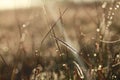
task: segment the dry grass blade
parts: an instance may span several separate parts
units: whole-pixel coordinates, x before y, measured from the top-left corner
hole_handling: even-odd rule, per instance
[[[62,14],[52,26],[48,32],[46,34],[42,40],[40,45],[40,49],[38,50],[40,50],[44,41],[51,32],[56,25],[57,23],[61,18],[61,16],[63,16],[68,9],[67,7],[63,12]]]
[[[66,47],[76,55],[80,56],[78,54],[79,52],[74,48],[67,43],[63,41],[56,37],[53,37],[60,42],[62,43],[60,44],[62,44]],[[92,64],[88,61],[87,61],[83,58],[81,54],[80,55],[81,60],[82,60],[90,67],[92,67]]]
[[[100,40],[101,42],[111,44],[115,43],[120,42],[120,39],[119,39],[115,41],[108,41]]]
[[[45,4],[43,2],[43,8],[46,19],[46,20],[48,27],[50,27],[51,30],[52,26],[52,25],[49,26],[48,20],[47,11],[45,7]],[[55,40],[57,47],[60,53],[61,53],[61,50],[59,44],[57,40]],[[56,37],[56,34],[53,27],[52,32],[53,36]],[[62,16],[60,13],[60,21]]]
[[[0,53],[0,56],[4,64],[8,66],[8,65],[5,60],[4,58]]]
[[[60,44],[62,44],[69,49],[72,53],[71,53],[73,57],[73,61],[76,61],[78,63],[79,67],[76,68],[79,70],[81,70],[78,68],[82,67],[81,68],[85,76],[84,80],[85,79],[86,80],[90,79],[86,76],[90,75],[87,73],[88,70],[86,66],[86,63],[89,67],[93,67],[92,66],[91,62],[90,64],[89,61],[85,60],[82,56],[83,55],[79,55],[77,50],[76,50],[71,46],[65,42],[56,37],[53,37],[60,42],[62,43]],[[80,77],[83,78],[83,75]],[[82,72],[81,71],[81,73],[82,73]]]

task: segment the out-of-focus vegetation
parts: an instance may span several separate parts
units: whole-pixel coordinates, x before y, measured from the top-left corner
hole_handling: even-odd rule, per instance
[[[119,19],[120,9],[120,0],[102,1],[97,2],[95,1],[90,3],[86,2],[75,3],[71,1],[50,3],[48,2],[46,3],[43,1],[42,5],[38,7],[30,7],[26,9],[4,10],[0,11],[0,80],[119,80],[120,78],[120,22],[119,24],[120,18]]]

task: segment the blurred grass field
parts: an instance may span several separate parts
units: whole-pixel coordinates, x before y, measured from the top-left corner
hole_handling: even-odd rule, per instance
[[[116,59],[117,60],[119,64],[120,49],[120,45],[119,41],[115,43],[111,44],[102,44],[100,41],[100,47],[96,47],[99,40],[98,28],[102,29],[101,30],[100,36],[101,34],[104,39],[106,41],[114,41],[119,40],[120,36],[120,24],[119,22],[120,18],[119,16],[120,12],[120,8],[114,12],[114,17],[110,26],[109,30],[103,30],[106,28],[100,26],[100,23],[101,25],[103,19],[103,15],[108,15],[106,14],[108,10],[108,14],[109,12],[108,8],[112,5],[108,3],[108,5],[106,9],[102,9],[102,6],[103,2],[101,3],[97,2],[93,3],[82,3],[78,4],[71,2],[57,2],[53,4],[51,3],[47,3],[40,7],[31,7],[26,9],[6,10],[1,10],[0,13],[0,57],[1,55],[0,62],[0,80],[33,80],[35,79],[30,79],[32,72],[36,67],[40,67],[41,71],[46,74],[48,73],[53,74],[55,75],[54,70],[57,70],[56,65],[60,68],[57,68],[62,70],[58,71],[55,71],[59,73],[59,79],[59,80],[69,80],[61,77],[61,75],[66,74],[64,73],[64,69],[60,67],[68,62],[70,64],[72,61],[68,57],[70,52],[66,48],[59,44],[62,52],[60,52],[59,47],[59,46],[55,44],[57,43],[54,37],[53,39],[54,33],[51,32],[44,41],[45,42],[41,43],[45,36],[49,31],[50,30],[52,25],[56,24],[54,28],[55,36],[60,39],[68,43],[69,44],[78,51],[80,55],[81,53],[85,59],[91,62],[93,66],[92,68],[97,67],[99,66],[99,62],[102,63],[103,67],[106,67],[108,62],[104,62],[110,59],[107,58],[110,57],[114,58],[114,62],[110,64],[116,63]],[[94,59],[93,57],[97,52],[96,48],[100,48],[99,59],[98,57]],[[114,69],[119,71],[117,72],[119,73],[115,73],[118,77],[120,72],[120,71],[119,66],[119,65]],[[45,80],[58,80],[58,79],[44,79]],[[66,8],[67,9],[63,16],[62,14]],[[78,78],[72,78],[72,80],[78,80]],[[15,70],[16,74],[14,74],[14,70]],[[53,70],[53,72],[54,73],[49,72]],[[100,80],[99,76],[97,80]],[[117,54],[119,56],[116,58]],[[70,69],[72,68],[68,68],[66,69]],[[18,71],[17,73],[16,71],[17,69]],[[42,79],[38,79],[38,80],[42,80]],[[102,13],[106,12],[105,14]],[[70,75],[66,75],[69,76],[70,78]],[[63,55],[63,57],[60,56]],[[105,31],[105,36],[104,34]],[[111,54],[110,56],[108,55]],[[97,63],[98,60],[98,65]],[[114,70],[113,73],[115,72]]]

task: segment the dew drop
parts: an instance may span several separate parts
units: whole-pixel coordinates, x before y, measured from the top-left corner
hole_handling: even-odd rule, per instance
[[[26,26],[27,25],[23,24],[22,27],[25,28]]]
[[[116,8],[119,8],[119,5],[116,5]]]
[[[98,54],[94,53],[94,57],[98,56],[96,55]]]
[[[102,6],[102,8],[105,8],[107,4],[107,2],[104,2]]]
[[[110,7],[109,10],[112,10],[114,8]]]
[[[100,29],[98,27],[96,31],[99,32],[100,32]]]

